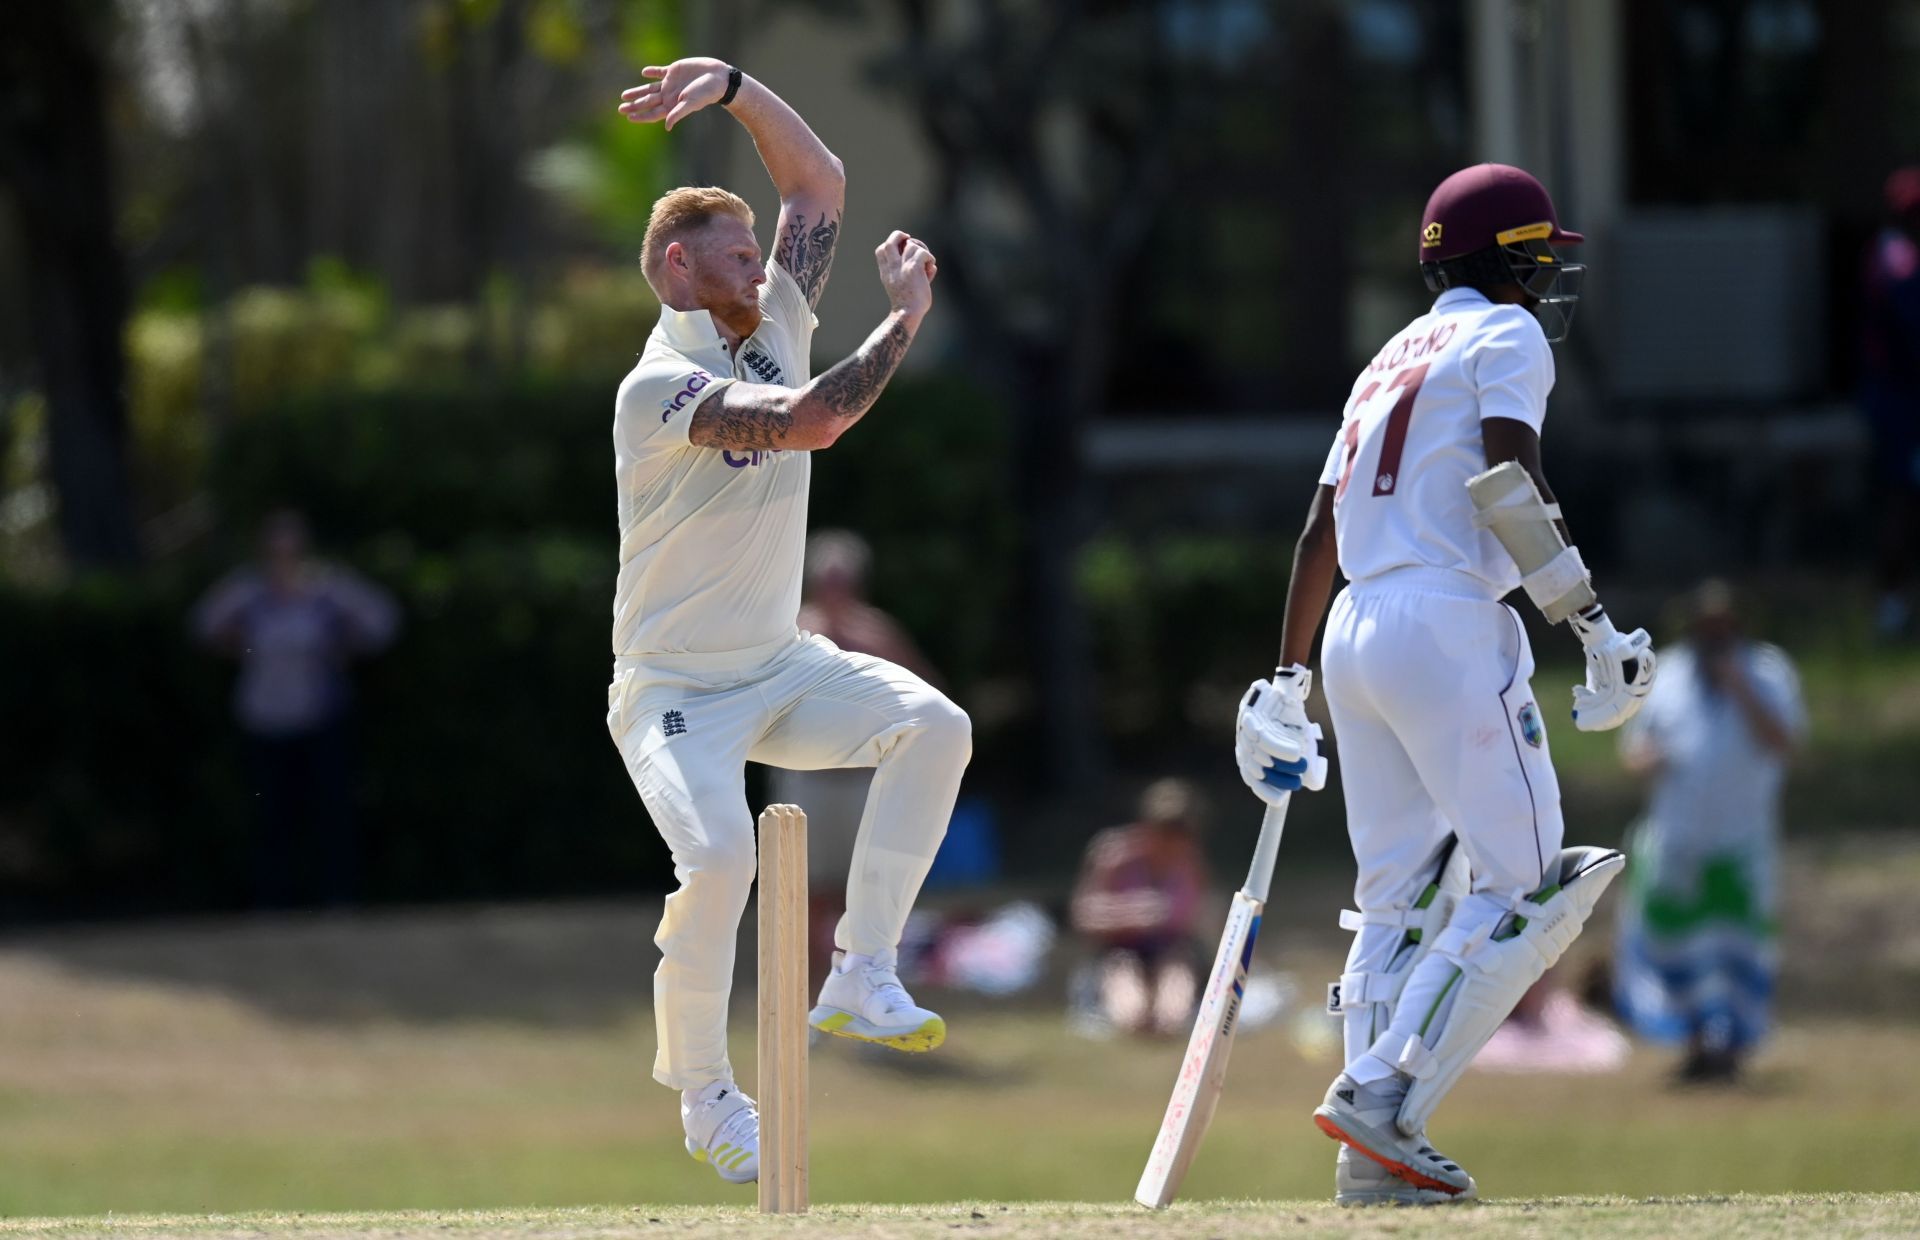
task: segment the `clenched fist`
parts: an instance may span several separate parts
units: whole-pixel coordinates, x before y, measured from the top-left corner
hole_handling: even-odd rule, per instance
[[[925,315],[932,305],[931,283],[937,272],[937,261],[925,244],[902,231],[895,230],[875,251],[880,277],[893,309],[905,312],[917,319]]]

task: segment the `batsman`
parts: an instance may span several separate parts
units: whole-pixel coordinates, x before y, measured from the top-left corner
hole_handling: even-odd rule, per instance
[[[1582,730],[1614,729],[1637,712],[1652,685],[1656,664],[1646,632],[1619,633],[1601,607],[1540,466],[1540,435],[1555,371],[1550,343],[1565,337],[1583,270],[1558,251],[1582,238],[1561,228],[1546,189],[1519,168],[1479,164],[1448,177],[1429,198],[1418,239],[1418,265],[1437,300],[1383,347],[1355,382],[1299,540],[1286,605],[1280,672],[1252,686],[1237,716],[1236,755],[1244,781],[1270,805],[1300,787],[1317,788],[1314,733],[1306,715],[1313,637],[1326,615],[1321,674],[1341,761],[1347,819],[1357,865],[1356,908],[1340,920],[1356,936],[1328,1006],[1344,1019],[1345,1064],[1313,1117],[1339,1143],[1335,1199],[1343,1204],[1442,1203],[1474,1196],[1474,1177],[1428,1142],[1428,1118],[1525,991],[1565,952],[1625,859],[1613,850],[1562,847],[1563,817],[1542,714],[1529,685],[1534,662],[1518,613],[1500,600],[1518,586],[1549,623],[1567,622],[1585,650],[1586,682],[1573,690],[1573,722]],[[1336,566],[1349,582],[1327,612]]]
[[[895,231],[875,251],[889,310],[857,351],[810,378],[814,312],[835,254],[844,202],[843,166],[793,110],[762,83],[717,59],[693,58],[642,70],[647,82],[622,93],[619,111],[633,122],[675,125],[709,106],[725,109],[748,131],[781,199],[772,258],[764,260],[747,203],[724,188],[676,188],[654,203],[643,242],[642,268],[661,305],[659,321],[616,397],[614,439],[620,538],[607,725],[646,808],[671,850],[677,881],[655,938],[662,957],[655,975],[656,1080],[680,1091],[687,1151],[731,1183],[754,1182],[760,1170],[757,1105],[736,1086],[727,1048],[727,1015],[739,926],[756,873],[755,833],[743,776],[747,760],[793,769],[876,768],[857,835],[834,963],[809,1019],[819,1031],[909,1051],[930,1050],[945,1038],[943,1020],[913,1003],[896,975],[896,945],[945,830],[972,746],[968,716],[912,672],[797,629],[812,453],[828,448],[866,414],[897,369],[931,305],[936,259],[920,240]]]

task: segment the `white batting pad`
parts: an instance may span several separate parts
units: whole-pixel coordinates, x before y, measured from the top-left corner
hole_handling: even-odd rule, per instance
[[[1442,993],[1421,1035],[1409,1038],[1399,1057],[1399,1069],[1414,1078],[1396,1125],[1409,1137],[1423,1132],[1435,1107],[1524,994],[1554,964],[1580,932],[1601,894],[1626,864],[1623,853],[1585,846],[1561,851],[1554,881],[1503,915],[1485,916],[1486,900],[1469,898],[1433,946],[1433,953],[1454,963],[1459,978]]]
[[[1351,1065],[1391,1023],[1394,1008],[1409,977],[1452,918],[1457,905],[1470,888],[1469,869],[1465,849],[1455,843],[1435,871],[1434,876],[1412,907],[1362,912],[1344,910],[1340,916],[1341,928],[1355,931],[1356,937],[1341,978],[1327,987],[1327,1012],[1344,1018],[1345,1061]]]

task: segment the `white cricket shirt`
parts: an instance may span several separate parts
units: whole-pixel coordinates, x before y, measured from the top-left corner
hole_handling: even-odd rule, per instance
[[[614,437],[621,542],[612,639],[616,657],[662,653],[728,653],[767,644],[796,632],[810,475],[810,454],[803,451],[734,451],[693,446],[688,435],[694,411],[735,379],[797,388],[810,378],[810,342],[817,321],[793,277],[770,259],[760,291],[762,322],[733,357],[706,310],[682,312],[664,306],[637,365],[622,382],[616,398]]]
[[[1521,306],[1492,303],[1476,290],[1449,290],[1381,350],[1356,381],[1320,481],[1335,488],[1336,541],[1341,572],[1354,582],[1403,566],[1431,566],[1467,573],[1484,580],[1497,598],[1518,586],[1520,574],[1496,537],[1474,527],[1466,482],[1487,468],[1480,423],[1488,417],[1512,418],[1540,431],[1555,373],[1551,350],[1537,321]]]

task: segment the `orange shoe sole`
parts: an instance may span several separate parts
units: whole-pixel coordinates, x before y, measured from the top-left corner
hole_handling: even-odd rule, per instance
[[[1316,1125],[1329,1137],[1344,1144],[1385,1168],[1395,1176],[1419,1188],[1437,1191],[1457,1196],[1466,1190],[1439,1180],[1395,1159],[1380,1154],[1355,1140],[1330,1118],[1316,1114],[1313,1118]]]

